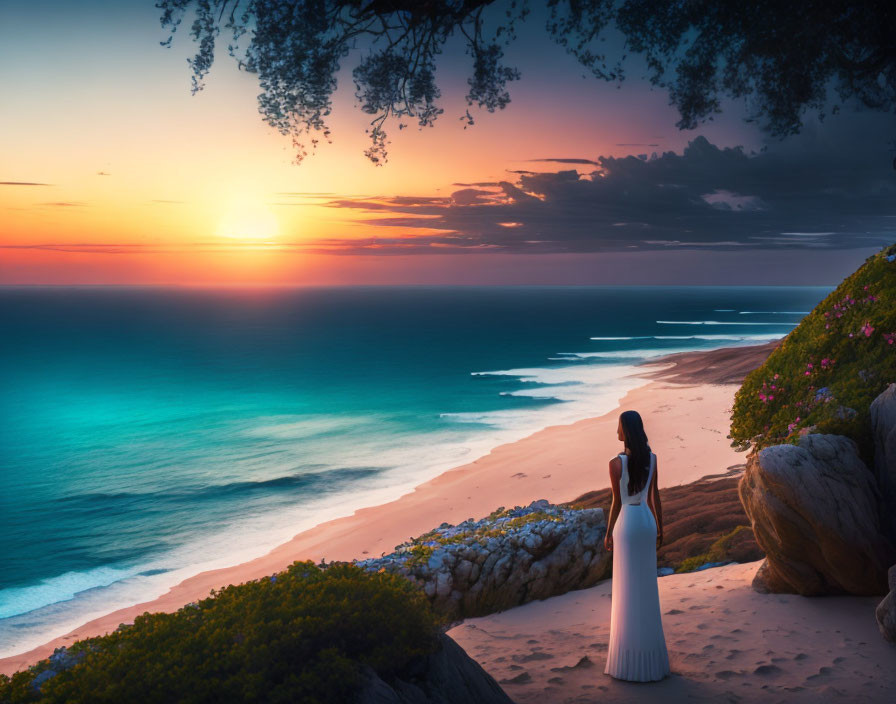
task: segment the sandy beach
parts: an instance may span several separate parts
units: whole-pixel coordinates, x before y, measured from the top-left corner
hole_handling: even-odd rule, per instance
[[[742,454],[733,451],[727,438],[730,409],[738,384],[730,382],[763,362],[775,343],[707,352],[677,354],[654,361],[637,374],[646,382],[626,394],[612,412],[571,424],[547,427],[519,441],[499,446],[478,460],[447,471],[396,500],[356,511],[352,515],[324,522],[300,534],[261,557],[231,567],[203,572],[183,581],[158,598],[108,613],[32,650],[0,660],[0,672],[11,674],[51,654],[56,647],[87,637],[104,634],[146,611],[175,611],[186,603],[208,596],[211,589],[255,579],[281,570],[295,560],[352,560],[391,551],[393,547],[446,521],[452,523],[484,516],[500,506],[511,507],[544,498],[552,502],[569,501],[589,491],[609,487],[608,462],[619,450],[616,429],[619,411],[634,408],[643,415],[650,442],[659,454],[658,478],[661,487],[687,483],[744,461]]]

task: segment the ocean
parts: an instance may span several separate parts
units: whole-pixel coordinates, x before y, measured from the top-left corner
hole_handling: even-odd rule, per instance
[[[638,362],[671,352],[760,343],[783,336],[830,291],[830,287],[323,287],[290,289],[78,288],[0,288],[0,526],[3,550],[0,574],[0,657],[27,650],[110,610],[152,599],[189,575],[255,558],[314,524],[395,498],[446,469],[475,460],[499,444],[517,440],[541,428],[609,412],[626,391],[645,382],[630,376]]]

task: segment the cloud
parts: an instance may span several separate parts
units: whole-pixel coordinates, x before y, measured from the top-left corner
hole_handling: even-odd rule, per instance
[[[891,127],[886,114],[860,113],[823,126],[810,124],[803,134],[766,145],[759,153],[746,154],[742,147],[722,148],[697,135],[680,154],[671,150],[644,160],[633,155],[583,160],[588,168],[540,172],[521,170],[508,172],[506,180],[456,183],[450,196],[371,196],[292,193],[287,196],[323,198],[322,206],[354,212],[354,219],[368,226],[365,238],[343,237],[338,233],[313,240],[242,245],[214,241],[167,245],[71,244],[35,244],[32,248],[117,254],[130,253],[271,250],[308,253],[390,255],[484,252],[573,254],[599,252],[636,253],[642,251],[685,253],[689,250],[748,253],[810,251],[875,249],[896,239],[896,180],[886,147]],[[77,202],[57,202],[44,205],[75,206]]]
[[[528,162],[548,162],[569,164],[592,165],[598,166],[600,163],[589,159],[579,158],[541,158],[537,159],[527,159]]]
[[[96,174],[96,175],[103,176],[110,176],[111,174],[107,172],[102,171],[98,171]]]
[[[866,112],[806,127],[800,135],[766,145],[761,152],[746,154],[742,147],[722,148],[697,135],[680,154],[670,151],[648,158],[641,156],[532,160],[595,165],[593,169],[548,172],[512,171],[509,180],[458,190],[448,199],[379,198],[372,204],[345,197],[327,204],[335,207],[377,211],[366,223],[389,231],[387,241],[376,237],[377,245],[400,247],[402,251],[432,252],[431,247],[448,245],[478,251],[484,247],[505,252],[583,252],[686,249],[744,250],[749,249],[846,249],[878,247],[896,240],[896,181],[885,146],[890,134],[889,116]],[[430,234],[402,240],[394,233],[404,227],[419,230],[423,218]],[[346,241],[344,245],[356,252],[366,251],[365,242]]]
[[[88,205],[84,202],[72,202],[59,201],[55,202],[46,202],[38,203],[37,205],[45,206],[58,207],[80,207]]]
[[[53,184],[33,182],[4,181],[0,182],[0,186],[52,186]]]

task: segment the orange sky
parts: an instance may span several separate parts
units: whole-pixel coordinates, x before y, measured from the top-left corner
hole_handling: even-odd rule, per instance
[[[390,163],[376,168],[365,157],[367,116],[354,108],[348,71],[344,70],[331,121],[333,144],[324,143],[300,167],[291,163],[291,141],[263,123],[255,102],[259,89],[254,76],[239,72],[222,47],[202,91],[191,97],[186,59],[195,50],[184,28],[168,50],[157,45],[165,37],[152,3],[47,3],[7,2],[0,26],[0,47],[16,60],[0,64],[3,109],[0,113],[0,182],[46,184],[0,186],[0,283],[324,283],[375,282],[431,280],[433,264],[414,272],[414,258],[310,254],[302,250],[320,238],[349,239],[382,235],[384,230],[359,221],[369,214],[325,205],[334,197],[449,196],[459,182],[510,179],[507,169],[531,168],[556,171],[557,164],[533,166],[527,158],[602,156],[681,149],[699,133],[717,144],[759,148],[759,133],[735,114],[694,131],[680,132],[666,94],[633,79],[621,87],[581,77],[575,64],[559,47],[544,41],[534,53],[525,36],[508,51],[508,60],[522,67],[524,81],[511,86],[513,103],[495,114],[473,110],[477,124],[465,130],[457,117],[464,112],[465,68],[459,46],[442,78],[444,113],[432,129],[391,129]],[[660,145],[649,149],[622,145],[646,142]]]

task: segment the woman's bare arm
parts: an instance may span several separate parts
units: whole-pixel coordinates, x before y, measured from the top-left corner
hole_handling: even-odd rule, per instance
[[[663,527],[662,510],[660,496],[658,488],[658,460],[656,460],[652,482],[652,486],[649,493],[651,507],[653,511],[657,526],[657,531],[658,547],[662,544],[663,536]]]
[[[611,508],[607,523],[607,530],[604,542],[605,547],[608,551],[612,551],[613,547],[612,533],[621,508],[620,493],[621,461],[617,456],[609,462],[609,471],[613,495]]]

